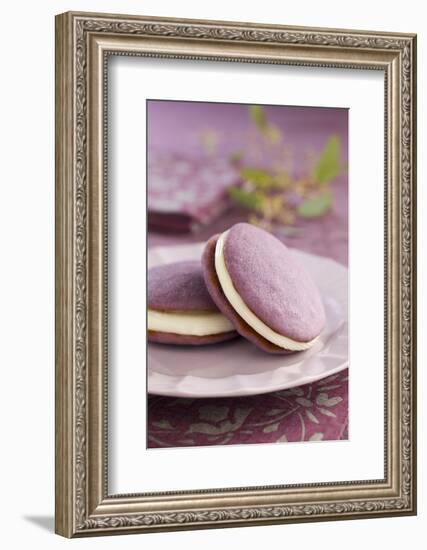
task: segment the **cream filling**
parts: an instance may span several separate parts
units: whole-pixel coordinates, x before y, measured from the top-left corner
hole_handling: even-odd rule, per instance
[[[274,331],[255,315],[244,302],[236,290],[226,267],[223,251],[227,232],[223,232],[218,239],[215,251],[215,269],[222,289],[226,297],[234,309],[245,322],[259,334],[267,340],[284,349],[292,351],[300,351],[308,349],[318,340],[319,336],[308,342],[300,342],[293,340]]]
[[[148,330],[182,335],[203,336],[219,334],[227,332],[234,331],[234,327],[227,318],[220,313],[214,312],[166,312],[148,309]]]

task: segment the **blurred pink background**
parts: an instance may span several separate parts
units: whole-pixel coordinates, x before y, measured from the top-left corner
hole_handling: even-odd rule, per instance
[[[200,177],[186,178],[183,173],[183,193],[190,188],[186,198],[194,212],[204,209],[204,203],[199,204],[200,196],[217,191],[217,202],[221,216],[212,216],[212,222],[187,235],[178,234],[173,230],[169,233],[149,231],[149,246],[176,243],[204,241],[216,232],[221,231],[238,221],[246,221],[247,212],[231,204],[223,187],[238,180],[238,172],[230,166],[229,157],[236,151],[244,153],[249,147],[253,125],[248,114],[248,105],[161,101],[150,100],[148,104],[148,178],[149,214],[154,210],[151,198],[159,189],[159,179],[162,186],[161,193],[166,202],[171,201],[172,189],[179,187],[179,175],[171,173],[162,178],[156,178],[156,171],[165,164],[167,172],[168,160],[174,159],[176,165],[182,163],[192,166],[205,166],[207,173],[200,183]],[[290,164],[293,177],[297,178],[304,172],[309,154],[319,154],[330,134],[339,136],[341,143],[341,163],[346,166],[348,159],[348,113],[346,109],[275,106],[265,106],[267,117],[283,132],[283,139],[290,152]],[[298,220],[296,227],[301,230],[287,236],[288,245],[333,258],[345,265],[348,261],[347,256],[348,226],[347,222],[348,202],[347,171],[344,171],[331,185],[334,195],[333,208],[324,218],[312,220]],[[216,147],[213,157],[207,156],[202,146],[201,135],[210,132],[216,136]],[[219,166],[225,173],[228,165],[228,174],[220,178],[208,174]],[[268,167],[268,150],[258,162]],[[228,210],[223,208],[224,197]],[[171,220],[174,212],[168,212]],[[176,212],[181,212],[178,204]]]

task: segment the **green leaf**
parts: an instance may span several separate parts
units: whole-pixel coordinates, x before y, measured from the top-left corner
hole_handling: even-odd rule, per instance
[[[268,188],[274,186],[274,177],[268,172],[263,170],[247,167],[241,169],[240,174],[243,179],[248,181],[252,183],[257,187],[262,188]]]
[[[281,142],[282,137],[282,133],[279,127],[273,124],[269,123],[266,115],[265,108],[259,105],[250,105],[249,110],[250,118],[264,138],[267,142],[271,144],[276,145]]]
[[[253,105],[249,106],[249,111],[250,117],[251,119],[258,128],[262,130],[266,127],[267,123],[267,119],[265,113],[264,107],[263,107],[259,105]]]
[[[263,204],[263,200],[262,196],[258,193],[245,190],[239,187],[232,187],[229,189],[229,193],[232,199],[239,204],[247,208],[257,210],[261,208]]]
[[[340,140],[338,136],[330,137],[323,150],[315,167],[314,166],[313,176],[316,182],[323,184],[333,180],[340,172],[339,160],[340,154]]]
[[[308,218],[314,218],[319,217],[326,213],[330,208],[332,204],[333,200],[333,196],[330,191],[326,191],[314,197],[306,200],[300,204],[297,210],[298,214],[303,217]]]
[[[258,189],[263,190],[269,190],[282,189],[289,185],[290,181],[289,175],[285,171],[275,174],[265,170],[248,167],[240,169],[240,174],[243,180],[248,181]]]

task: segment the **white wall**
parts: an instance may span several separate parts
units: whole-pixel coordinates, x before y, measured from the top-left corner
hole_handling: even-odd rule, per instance
[[[54,14],[71,9],[78,10],[184,17],[254,21],[258,22],[415,32],[419,32],[419,96],[425,95],[426,84],[422,2],[411,0],[401,3],[384,0],[373,2],[360,1],[356,2],[302,0],[298,2],[280,2],[269,0],[250,4],[242,0],[234,2],[219,0],[212,2],[153,0],[141,2],[103,0],[26,2],[15,0],[3,5],[0,37],[2,56],[0,117],[1,155],[0,236],[1,250],[0,279],[1,367],[3,376],[0,383],[1,433],[0,475],[2,538],[4,548],[22,548],[25,543],[35,548],[62,548],[69,544],[79,548],[136,548],[145,545],[152,550],[173,546],[179,548],[215,548],[236,545],[250,549],[268,545],[308,547],[357,549],[364,546],[371,548],[378,541],[383,548],[421,547],[421,532],[427,528],[425,497],[426,479],[424,468],[419,467],[419,517],[235,529],[67,541],[52,534],[54,479],[53,383],[54,343],[53,289],[54,143]],[[425,292],[419,288],[419,391],[425,390],[425,346],[421,336],[425,327]],[[425,166],[420,157],[419,168],[419,251],[425,248],[423,212],[426,207],[424,186]],[[425,461],[426,405],[419,398],[419,464]],[[425,151],[426,108],[419,102],[419,151]],[[419,257],[420,282],[425,274],[423,267],[425,254]]]

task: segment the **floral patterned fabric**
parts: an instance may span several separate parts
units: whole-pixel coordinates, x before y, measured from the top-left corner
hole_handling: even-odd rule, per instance
[[[348,369],[315,383],[268,394],[248,397],[211,399],[176,399],[167,397],[151,396],[149,402],[149,417],[148,448],[164,447],[220,445],[237,444],[337,440],[347,437],[348,383]]]

